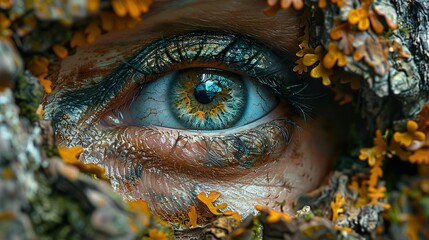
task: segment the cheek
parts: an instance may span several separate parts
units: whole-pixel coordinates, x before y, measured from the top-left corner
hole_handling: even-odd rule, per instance
[[[289,149],[280,157],[279,161],[282,169],[284,169],[282,173],[292,184],[295,184],[297,191],[306,192],[310,191],[319,186],[329,171],[336,155],[336,141],[333,134],[324,129],[320,121],[313,120],[305,123],[301,123],[302,129],[295,132],[294,141],[289,145]]]

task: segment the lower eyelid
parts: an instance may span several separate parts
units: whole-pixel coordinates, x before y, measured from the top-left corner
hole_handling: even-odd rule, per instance
[[[293,130],[293,122],[279,117],[279,113],[270,113],[270,122],[265,118],[263,122],[256,126],[226,134],[209,134],[154,127],[122,127],[111,132],[109,137],[117,140],[109,148],[109,161],[118,161],[138,169],[144,166],[156,166],[162,169],[178,171],[191,174],[195,177],[206,177],[210,176],[220,178],[236,177],[246,173],[245,169],[250,169],[274,160],[285,150]],[[133,174],[121,174],[120,178],[134,178]],[[90,147],[96,152],[101,146],[94,146]],[[122,172],[122,170],[111,169],[107,172]],[[105,162],[106,165],[121,165],[120,163],[116,164]]]

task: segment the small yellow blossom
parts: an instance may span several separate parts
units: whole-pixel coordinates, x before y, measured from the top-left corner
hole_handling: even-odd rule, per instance
[[[167,234],[164,231],[153,228],[149,230],[149,236],[150,240],[168,240]]]
[[[214,202],[219,198],[221,194],[219,192],[215,191],[211,191],[208,196],[207,196],[205,192],[201,192],[201,193],[197,195],[197,198],[206,205],[212,214],[217,215],[223,215],[223,213],[221,212],[219,212],[219,210],[227,207],[227,205],[226,203],[222,203],[216,206],[213,205]]]
[[[407,123],[407,132],[399,133],[401,132],[395,132],[394,135],[394,140],[398,142],[406,147],[410,146],[413,141],[415,140],[420,141],[424,141],[426,137],[426,136],[423,132],[419,131],[418,130],[418,125],[415,121],[411,120],[410,119]]]

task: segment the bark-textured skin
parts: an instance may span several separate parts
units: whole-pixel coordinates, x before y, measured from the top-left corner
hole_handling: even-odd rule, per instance
[[[72,167],[66,166],[54,158],[48,158],[42,143],[44,139],[49,139],[49,133],[42,133],[42,129],[31,112],[37,104],[26,101],[40,95],[37,88],[31,88],[36,92],[29,91],[27,98],[23,89],[34,83],[32,79],[22,72],[22,66],[10,66],[11,61],[4,61],[5,54],[15,54],[3,39],[0,39],[0,104],[0,239],[133,239],[144,235],[144,230],[138,231],[132,229],[128,223],[136,219],[135,215],[128,210],[113,191],[100,182],[85,176]],[[421,105],[428,100],[429,90],[429,0],[391,0],[388,2],[379,0],[380,4],[392,6],[398,18],[398,29],[391,34],[410,52],[411,59],[402,63],[391,62],[392,73],[381,76],[374,75],[367,66],[352,63],[345,68],[352,73],[357,71],[367,79],[368,83],[362,90],[362,95],[369,113],[379,119],[380,125],[387,125],[389,120],[413,116]],[[44,33],[34,28],[32,34],[21,37],[17,47],[22,55],[27,54],[25,51],[42,53],[54,43],[51,37],[39,37],[54,34],[52,30]],[[329,30],[332,26],[332,15],[327,8],[325,25],[314,31],[312,37],[327,46],[329,42],[328,32],[322,28]],[[327,233],[331,233],[332,223],[317,219],[315,224],[325,227]],[[23,14],[28,10],[20,1],[16,1],[20,7],[16,9],[17,15]],[[39,19],[50,21],[59,19],[51,19],[36,11]],[[27,84],[18,84],[18,76],[29,79]],[[35,42],[30,38],[39,38],[43,43],[42,48]],[[61,34],[55,39],[63,41],[66,37]],[[21,108],[22,113],[26,112],[30,115],[19,115],[19,108],[17,102]],[[72,16],[68,15],[66,21],[64,22],[72,22]],[[397,110],[398,103],[402,103],[402,111]],[[55,24],[57,28],[65,27],[60,24]],[[362,215],[357,215],[357,219],[364,219]],[[16,84],[14,91],[9,90]],[[59,29],[56,33],[65,33]],[[16,64],[23,64],[20,59]],[[273,236],[274,232],[266,235]]]

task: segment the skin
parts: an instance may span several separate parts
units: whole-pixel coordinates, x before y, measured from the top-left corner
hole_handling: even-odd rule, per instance
[[[292,111],[288,105],[282,102],[264,117],[248,125],[208,133],[151,126],[144,127],[128,126],[117,128],[103,127],[98,124],[108,110],[76,119],[71,116],[64,116],[64,121],[57,123],[57,140],[60,145],[69,146],[80,145],[85,149],[80,158],[85,163],[93,162],[103,167],[111,178],[113,187],[127,199],[144,199],[148,202],[152,210],[164,217],[187,211],[191,205],[198,205],[197,195],[202,192],[218,191],[222,194],[217,203],[226,202],[230,209],[244,215],[255,212],[254,205],[261,204],[280,210],[280,203],[287,203],[282,210],[294,213],[293,203],[299,193],[312,191],[321,184],[328,173],[336,153],[337,142],[328,118],[321,113],[317,117],[305,120]],[[191,0],[187,1],[156,1],[151,10],[134,29],[111,32],[98,38],[96,43],[78,48],[76,53],[64,60],[55,75],[54,90],[48,111],[54,111],[55,95],[68,88],[82,88],[96,81],[98,77],[106,75],[133,52],[165,36],[204,30],[222,30],[248,36],[268,46],[281,55],[294,61],[293,55],[297,51],[298,43],[297,39],[301,33],[296,15],[293,10],[283,11],[273,17],[267,17],[262,12],[266,5],[264,1],[237,0],[233,1],[219,1]],[[230,139],[247,133],[252,129],[261,129],[271,147],[254,156],[256,160],[251,166],[243,167],[233,153],[237,150],[230,146]],[[218,166],[209,159],[209,154],[218,154],[219,159],[230,159],[225,166]],[[254,138],[250,138],[246,144],[257,146],[259,142]],[[294,121],[296,125],[276,120],[285,117]],[[281,138],[285,130],[289,133],[290,139],[286,142]],[[228,144],[220,145],[221,140],[225,140]],[[282,126],[281,131],[274,123]]]

